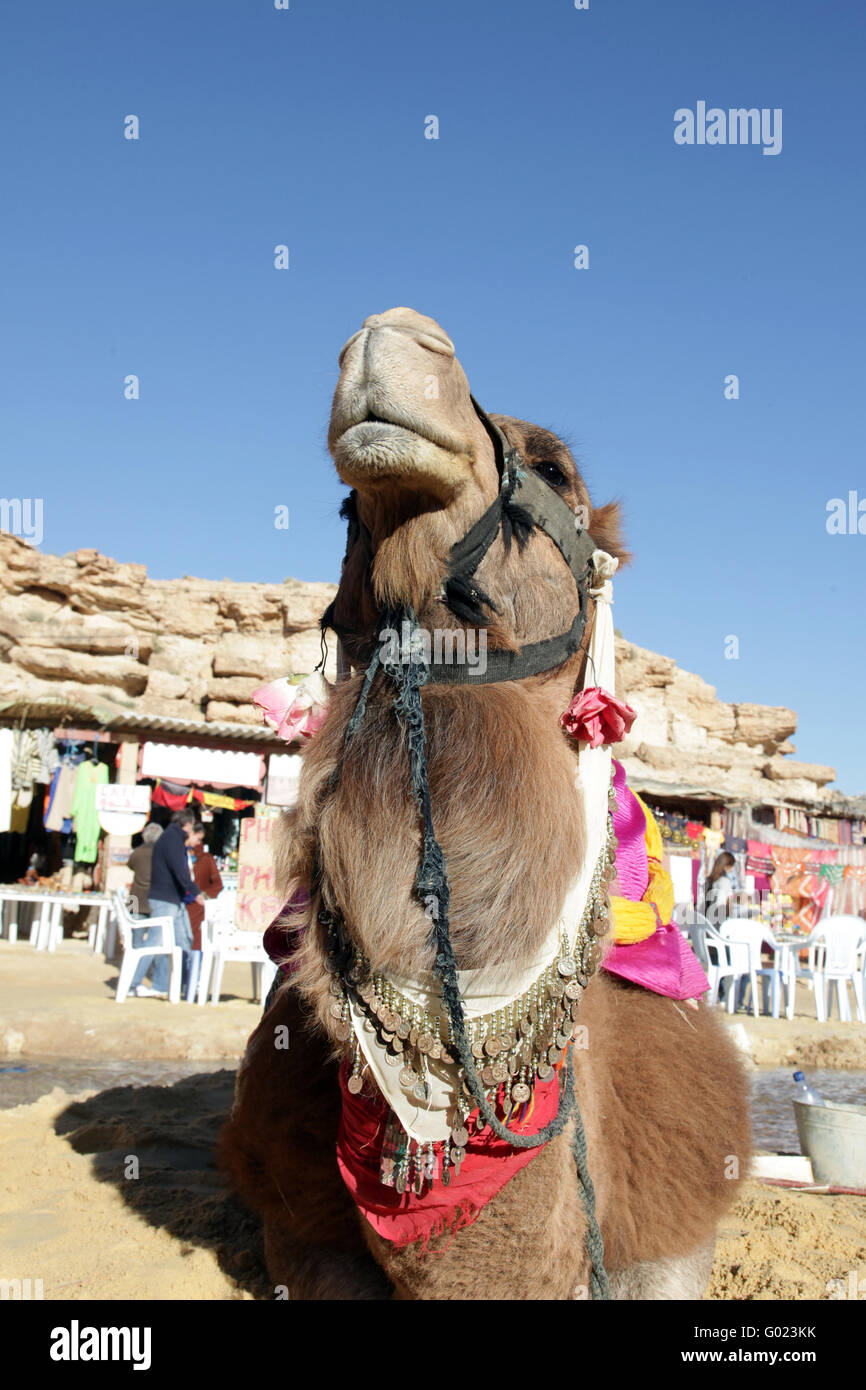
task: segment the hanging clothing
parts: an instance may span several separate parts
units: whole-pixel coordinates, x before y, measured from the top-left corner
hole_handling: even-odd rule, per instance
[[[3,727],[0,731],[0,834],[9,832],[11,828],[12,790],[12,763],[14,736],[12,729]]]
[[[40,772],[35,780],[48,785],[60,763],[60,757],[52,731],[46,727],[35,731],[37,751],[40,762]]]
[[[51,778],[50,785],[46,796],[44,805],[43,824],[47,830],[48,827],[48,820],[56,793],[57,785],[59,780],[60,766],[58,765]]]
[[[79,765],[64,760],[59,768],[53,794],[45,821],[45,829],[54,832],[69,831]]]
[[[707,827],[703,833],[703,839],[708,858],[713,862],[725,843],[725,833],[721,830],[717,830]]]
[[[11,775],[12,790],[16,793],[29,792],[31,797],[33,785],[39,778],[42,772],[42,761],[40,757],[36,733],[32,730],[19,730],[14,733]]]
[[[94,863],[98,853],[100,826],[95,804],[96,787],[108,783],[108,767],[102,763],[94,764],[89,758],[77,768],[74,798],[71,811],[76,833],[75,860],[82,863]]]

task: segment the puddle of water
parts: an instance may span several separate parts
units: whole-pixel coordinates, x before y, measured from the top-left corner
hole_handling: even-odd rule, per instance
[[[800,1148],[792,1102],[794,1089],[793,1072],[797,1067],[780,1069],[760,1069],[751,1074],[753,1139],[755,1149],[781,1152],[800,1153]],[[806,1079],[810,1087],[826,1100],[844,1103],[866,1104],[866,1072],[824,1069],[805,1070]]]
[[[226,1063],[218,1061],[123,1059],[76,1059],[40,1057],[32,1060],[11,1060],[0,1063],[0,1110],[30,1103],[57,1087],[71,1093],[93,1089],[104,1090],[120,1086],[171,1085],[187,1076],[225,1069]]]
[[[70,1093],[87,1089],[107,1089],[120,1086],[171,1085],[185,1077],[226,1069],[226,1063],[218,1061],[159,1060],[81,1060],[41,1057],[32,1061],[13,1060],[0,1064],[0,1109],[31,1103],[57,1086]],[[757,1070],[752,1075],[752,1116],[755,1148],[779,1152],[800,1152],[792,1101],[794,1068]],[[815,1069],[807,1072],[807,1082],[825,1099],[842,1102],[866,1104],[866,1072]]]

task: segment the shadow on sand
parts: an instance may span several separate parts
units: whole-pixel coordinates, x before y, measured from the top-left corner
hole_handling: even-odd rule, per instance
[[[197,1246],[213,1251],[221,1270],[242,1289],[263,1300],[274,1297],[264,1264],[261,1223],[228,1192],[215,1165],[215,1146],[220,1130],[232,1106],[235,1071],[221,1070],[188,1077],[166,1086],[115,1087],[68,1106],[57,1118],[54,1129],[79,1153],[92,1156],[94,1176],[100,1181],[113,1184],[134,1214],[154,1227],[162,1227],[181,1244],[181,1254]],[[124,1175],[130,1154],[138,1158],[139,1176],[136,1180]]]

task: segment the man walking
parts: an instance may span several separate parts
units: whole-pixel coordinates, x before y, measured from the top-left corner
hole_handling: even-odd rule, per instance
[[[175,813],[170,824],[154,844],[149,895],[149,916],[154,917],[171,917],[174,922],[174,940],[184,951],[185,975],[192,943],[192,931],[184,900],[187,896],[204,906],[206,899],[190,876],[186,847],[193,840],[197,814],[192,810],[185,808]],[[170,960],[168,955],[141,957],[130,986],[137,996],[168,995]],[[142,945],[162,944],[162,927],[144,928]],[[151,989],[142,983],[149,973],[152,983]]]

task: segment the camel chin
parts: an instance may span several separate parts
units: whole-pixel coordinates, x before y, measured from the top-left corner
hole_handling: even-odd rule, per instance
[[[339,438],[334,449],[334,460],[339,476],[343,482],[362,491],[383,486],[423,490],[447,503],[466,483],[472,471],[468,456],[447,449],[402,426],[382,421],[365,421],[352,426]]]

